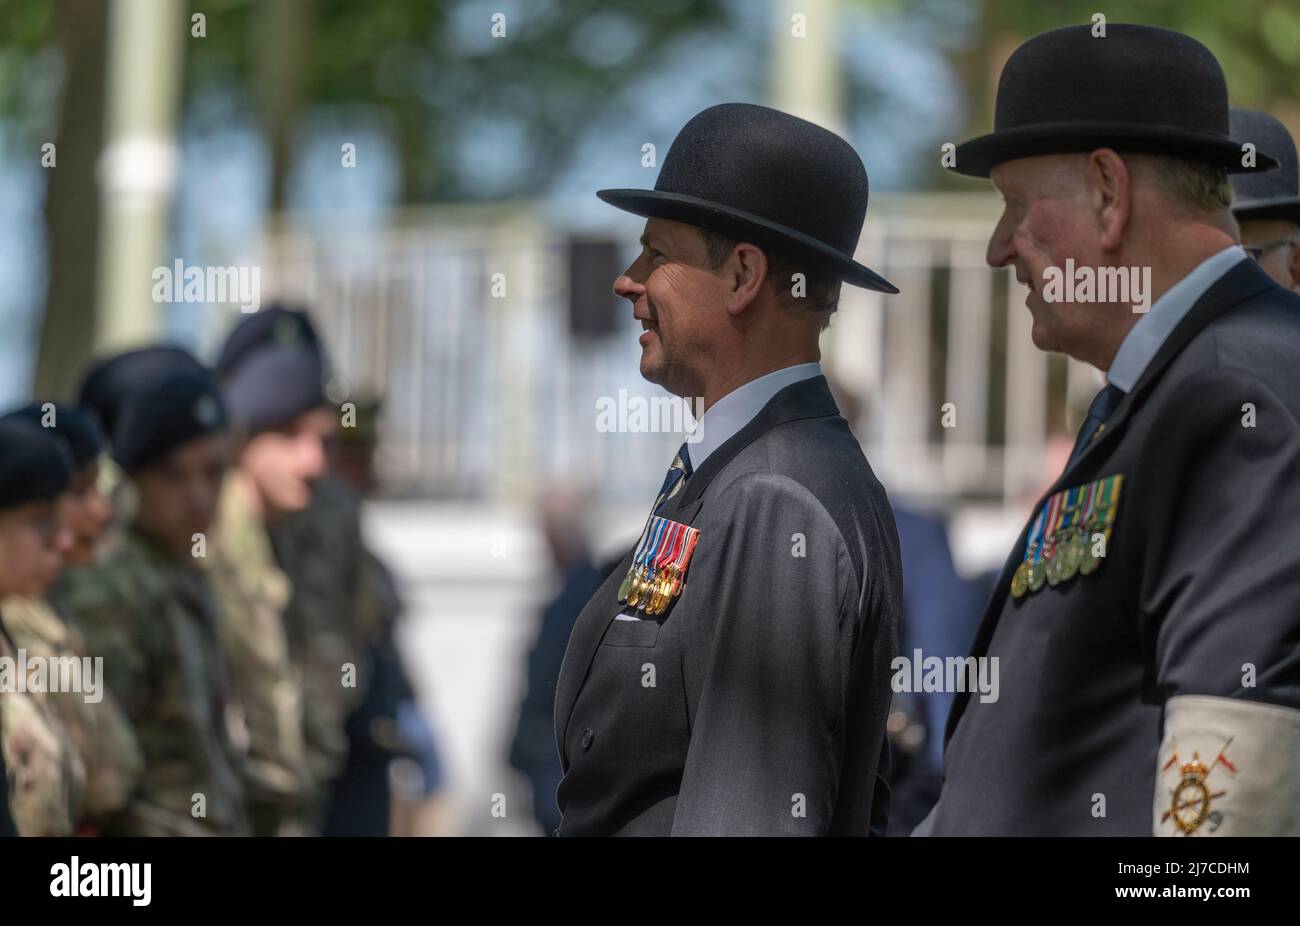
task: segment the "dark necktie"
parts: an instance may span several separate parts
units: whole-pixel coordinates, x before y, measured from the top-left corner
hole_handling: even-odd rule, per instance
[[[1090,406],[1085,421],[1081,427],[1067,466],[1072,465],[1093,439],[1103,428],[1105,423],[1118,406],[1126,393],[1117,387],[1108,383],[1096,396]]]
[[[680,490],[693,471],[686,444],[683,443],[671,464],[651,512],[652,516],[660,514],[662,509]]]

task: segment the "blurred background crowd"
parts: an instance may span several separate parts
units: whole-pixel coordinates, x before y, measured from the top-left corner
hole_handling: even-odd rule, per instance
[[[268,572],[287,576],[293,590],[277,613],[303,738],[297,799],[284,800],[275,765],[256,767],[256,731],[232,748],[253,787],[246,824],[260,832],[551,833],[559,772],[551,716],[555,680],[573,619],[631,542],[681,434],[596,425],[601,401],[664,395],[638,377],[637,324],[609,287],[637,250],[638,221],[597,201],[596,188],[650,186],[669,142],[690,115],[719,101],[763,102],[838,130],[864,157],[873,192],[858,256],[900,287],[898,297],[850,289],[823,341],[823,362],[840,405],[897,508],[905,577],[904,653],[965,654],[990,580],[1035,498],[1061,468],[1086,403],[1101,383],[1096,371],[1032,348],[1020,283],[983,262],[998,203],[993,189],[942,170],[942,145],[988,130],[997,73],[1020,40],[1051,27],[1091,21],[1095,4],[1017,0],[538,0],[0,0],[0,409],[45,402],[94,407],[93,372],[142,348],[181,348],[188,359],[132,373],[117,412],[160,392],[197,399],[209,388],[225,416],[165,449],[228,429],[221,495],[242,470],[258,485],[260,433],[317,444],[320,464],[297,470],[326,522],[258,515]],[[1222,4],[1143,0],[1107,9],[1110,19],[1178,28],[1207,44],[1223,64],[1235,105],[1267,110],[1300,131],[1300,8],[1284,0]],[[245,329],[278,346],[312,344],[323,395],[283,406],[263,429],[225,360]],[[893,828],[906,833],[934,799],[945,696],[901,697],[890,725],[899,765]],[[94,557],[112,556],[113,536],[148,518],[121,454],[146,432],[101,419],[106,514]],[[253,312],[238,291],[159,294],[157,268],[255,268],[259,296]],[[343,699],[313,675],[327,612],[359,680]],[[257,395],[293,392],[286,372],[245,386]],[[249,703],[285,704],[237,673]],[[253,614],[212,575],[219,606]],[[194,402],[147,412],[148,422],[196,410]],[[156,721],[148,697],[121,712]],[[311,408],[330,409],[329,423],[302,419]]]

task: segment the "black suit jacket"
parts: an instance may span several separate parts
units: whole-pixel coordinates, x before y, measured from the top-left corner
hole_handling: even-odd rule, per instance
[[[885,722],[890,701],[889,664],[896,652],[901,589],[897,536],[887,498],[833,400],[823,376],[782,389],[750,423],[707,457],[662,515],[699,529],[700,537],[680,596],[656,619],[617,603],[617,590],[631,562],[630,553],[591,599],[574,626],[557,686],[554,723],[564,774],[558,790],[562,834],[861,834],[884,828]]]
[[[1168,338],[1103,430],[1044,496],[1114,474],[1124,474],[1121,498],[1106,556],[1096,571],[1015,599],[1008,592],[1013,572],[1023,557],[1029,523],[1006,562],[974,644],[974,655],[999,658],[1000,693],[995,703],[959,693],[949,721],[942,794],[929,828],[932,834],[1150,835],[1165,702],[1178,695],[1232,696],[1300,709],[1300,348],[1300,297],[1276,286],[1253,261],[1244,259],[1209,288]],[[1243,665],[1256,666],[1258,685],[1243,688]]]

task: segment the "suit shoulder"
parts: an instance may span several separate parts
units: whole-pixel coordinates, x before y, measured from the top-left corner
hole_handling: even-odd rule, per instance
[[[1279,391],[1294,391],[1300,383],[1300,365],[1295,364],[1295,357],[1300,355],[1300,296],[1280,287],[1274,286],[1244,300],[1218,316],[1193,338],[1171,365],[1170,371],[1175,377],[1186,376],[1206,368],[1234,368],[1249,372],[1262,381],[1279,386]]]

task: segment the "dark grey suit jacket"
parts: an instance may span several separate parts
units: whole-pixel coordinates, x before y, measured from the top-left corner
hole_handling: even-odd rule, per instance
[[[974,645],[974,655],[1000,658],[1000,698],[991,704],[959,693],[949,721],[942,796],[928,823],[931,835],[1150,835],[1165,701],[1179,695],[1233,696],[1300,709],[1300,326],[1300,297],[1278,287],[1249,259],[1236,265],[1206,291],[1172,333],[1102,432],[1044,496],[1112,474],[1125,475],[1108,554],[1095,572],[1017,599],[1007,593],[1013,572],[1023,556],[1029,524],[1006,562]],[[1257,686],[1242,688],[1245,663],[1257,666]],[[1096,794],[1105,796],[1105,817],[1098,816]],[[1253,407],[1255,427],[1242,425]]]
[[[781,389],[750,423],[710,455],[661,514],[701,531],[681,595],[656,619],[617,603],[617,589],[631,562],[630,553],[593,597],[576,622],[558,682],[555,712],[557,742],[565,775],[556,794],[562,814],[561,835],[852,834],[882,831],[887,810],[885,724],[890,698],[890,660],[896,655],[901,588],[897,534],[887,498],[833,400],[822,376]],[[643,619],[615,621],[619,613]]]

